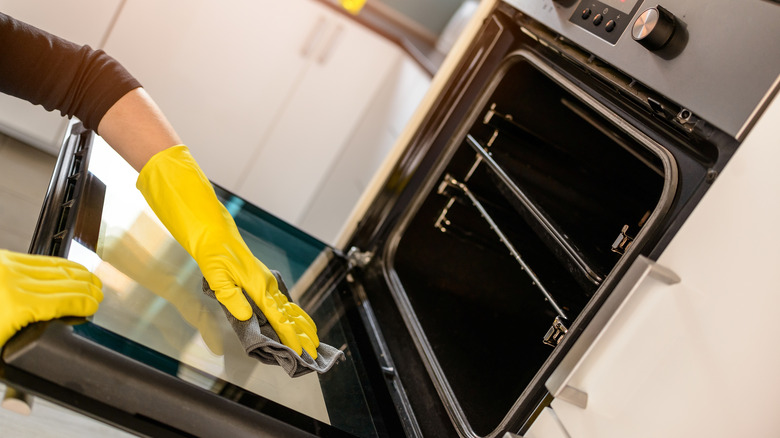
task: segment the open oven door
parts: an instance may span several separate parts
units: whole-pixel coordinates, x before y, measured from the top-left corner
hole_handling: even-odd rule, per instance
[[[345,275],[346,258],[325,244],[217,187],[217,195],[234,217],[247,244],[258,257],[281,273],[294,299],[302,302],[301,289],[323,288],[329,291],[302,304],[317,323],[321,341],[344,351],[346,358],[324,374],[312,373],[291,379],[280,367],[263,364],[247,355],[216,301],[201,293],[201,274],[196,264],[167,232],[135,188],[137,173],[96,134],[73,122],[63,144],[33,240],[31,252],[67,257],[84,265],[101,277],[105,297],[98,312],[88,320],[56,321],[31,324],[8,342],[3,351],[0,378],[13,388],[51,400],[134,433],[152,436],[346,436],[375,437],[404,435],[403,423],[395,407],[404,404],[385,382],[386,372],[376,360],[374,332],[363,322],[369,305],[359,303],[338,283]]]
[[[775,97],[728,165],[656,262],[643,258],[638,259],[545,384],[555,398],[522,436],[530,438],[745,436],[775,436],[780,427],[775,408],[780,402],[779,379],[780,353],[764,335],[774,331],[774,311],[780,306],[778,258],[779,233],[771,231],[780,219],[777,191],[780,179],[773,166],[780,158],[777,139],[780,134],[780,99]],[[759,240],[748,237],[761,229]]]

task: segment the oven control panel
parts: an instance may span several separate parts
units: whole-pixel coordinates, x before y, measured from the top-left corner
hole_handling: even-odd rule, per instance
[[[742,139],[750,127],[759,107],[776,88],[780,69],[777,43],[780,39],[780,0],[579,0],[499,0],[567,41],[607,63],[647,87],[688,109],[699,117],[736,138]]]
[[[638,0],[605,0],[601,1],[583,0],[579,4],[575,9],[568,21],[590,32],[612,44],[616,43],[623,32],[629,25],[641,2]]]

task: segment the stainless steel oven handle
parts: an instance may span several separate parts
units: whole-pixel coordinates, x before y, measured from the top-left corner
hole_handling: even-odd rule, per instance
[[[630,267],[588,325],[546,382],[545,386],[553,397],[566,401],[583,409],[587,407],[588,394],[570,384],[571,379],[605,335],[621,313],[627,308],[630,301],[642,295],[637,293],[647,278],[651,277],[668,285],[672,285],[680,282],[680,278],[672,271],[645,257],[640,255]]]

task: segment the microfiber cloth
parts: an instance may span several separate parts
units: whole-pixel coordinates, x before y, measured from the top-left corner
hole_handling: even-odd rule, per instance
[[[321,342],[317,349],[318,356],[315,360],[305,351],[299,356],[295,351],[281,343],[277,334],[262,312],[244,291],[244,294],[252,307],[254,315],[247,321],[239,321],[222,305],[223,311],[248,355],[257,359],[266,364],[281,366],[291,377],[298,377],[314,371],[321,373],[328,371],[336,362],[345,358],[344,353],[338,349]],[[277,279],[280,291],[290,300],[292,300],[279,272],[271,271]],[[209,297],[216,298],[204,277],[203,282],[203,291]]]

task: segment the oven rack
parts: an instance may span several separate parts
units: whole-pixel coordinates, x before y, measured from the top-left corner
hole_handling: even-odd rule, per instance
[[[499,240],[509,251],[513,258],[517,261],[521,268],[531,280],[534,287],[539,290],[560,318],[567,319],[566,314],[552,295],[543,284],[537,276],[534,271],[510,242],[510,241],[490,215],[482,204],[465,183],[459,181],[450,174],[446,174],[438,188],[439,193],[444,193],[448,187],[457,189],[465,195],[471,203],[479,212],[481,216],[488,224],[491,230],[495,233]],[[449,221],[446,216],[449,210],[455,202],[456,197],[450,197],[449,201],[440,214],[436,222],[435,226],[441,230],[446,231]]]
[[[545,214],[531,199],[512,179],[508,174],[493,158],[487,149],[471,135],[467,134],[465,141],[477,154],[477,161],[486,163],[491,172],[495,175],[512,197],[516,205],[521,206],[520,212],[528,223],[557,257],[561,258],[565,265],[569,267],[569,271],[583,283],[598,287],[604,279],[585,259],[553,221],[548,218]]]

